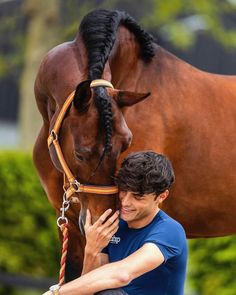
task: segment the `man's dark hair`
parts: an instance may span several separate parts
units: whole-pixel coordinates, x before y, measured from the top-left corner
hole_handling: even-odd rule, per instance
[[[143,151],[132,153],[125,158],[122,163],[121,167],[116,176],[116,183],[120,191],[130,191],[141,195],[153,193],[157,195],[163,192],[171,186],[174,181],[175,177],[174,172],[172,166],[170,162],[165,156],[152,151]]]

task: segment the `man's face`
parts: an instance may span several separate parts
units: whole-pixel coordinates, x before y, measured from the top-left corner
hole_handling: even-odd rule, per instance
[[[129,227],[138,228],[142,227],[149,223],[154,217],[159,210],[159,205],[162,201],[161,195],[157,196],[154,194],[145,194],[141,196],[136,193],[132,192],[120,191],[119,196],[121,208],[120,209],[120,217],[128,223]]]

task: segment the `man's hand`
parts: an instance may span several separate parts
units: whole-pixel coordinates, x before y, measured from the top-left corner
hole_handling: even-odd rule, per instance
[[[89,210],[87,210],[86,220],[84,228],[85,229],[86,241],[86,251],[90,252],[90,251],[95,254],[97,254],[101,252],[103,248],[107,246],[110,240],[115,233],[118,229],[119,221],[119,211],[116,211],[109,219],[108,217],[112,211],[111,209],[107,209],[94,224],[92,224],[91,215]]]

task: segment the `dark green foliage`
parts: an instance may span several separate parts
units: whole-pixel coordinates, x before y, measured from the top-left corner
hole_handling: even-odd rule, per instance
[[[159,36],[166,38],[177,48],[181,48],[183,49],[195,44],[196,38],[200,32],[209,36],[212,36],[216,41],[224,46],[232,49],[236,47],[236,33],[235,22],[231,22],[231,20],[235,14],[236,8],[235,1],[202,0],[196,1],[170,0],[163,1],[157,0],[147,0],[152,4],[153,8],[151,9],[149,15],[148,13],[143,16],[143,24],[148,28],[154,30],[159,29]]]
[[[0,155],[0,246],[0,272],[17,273],[33,276],[37,278],[42,277],[56,277],[59,270],[59,244],[55,213],[48,201],[36,174],[30,155],[20,152],[1,152]],[[0,294],[7,294],[2,292],[0,288]],[[8,294],[16,294],[8,292]]]

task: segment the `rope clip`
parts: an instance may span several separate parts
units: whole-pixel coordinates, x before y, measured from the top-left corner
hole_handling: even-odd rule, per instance
[[[68,200],[67,201],[66,196],[64,193],[63,197],[63,201],[61,209],[60,207],[61,215],[57,220],[57,225],[59,228],[63,228],[61,227],[68,224],[68,220],[66,216],[65,218],[65,212],[69,209],[70,205],[70,200]]]

